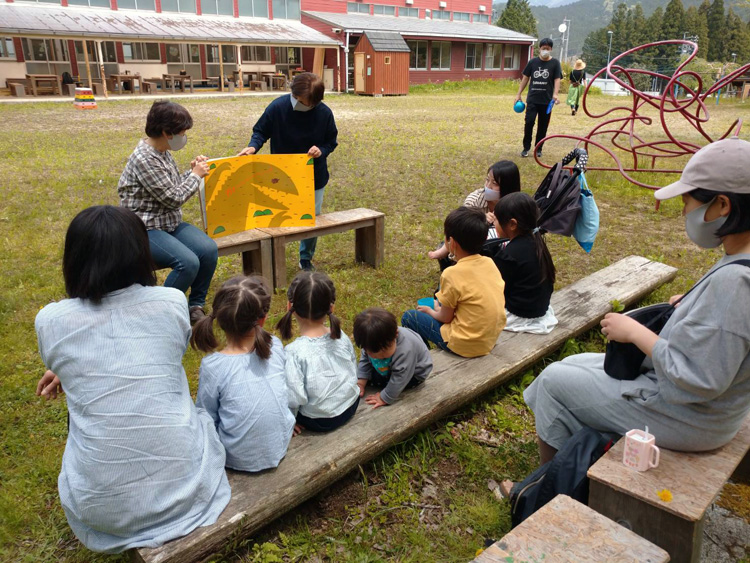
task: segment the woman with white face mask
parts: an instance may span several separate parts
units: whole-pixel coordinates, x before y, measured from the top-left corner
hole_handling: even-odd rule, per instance
[[[495,220],[493,212],[496,204],[503,197],[511,193],[519,192],[521,188],[520,183],[520,173],[516,164],[509,160],[503,160],[495,163],[489,167],[482,187],[473,191],[466,197],[463,205],[467,207],[477,207],[486,213],[488,225],[488,239],[500,237],[494,226]],[[428,258],[439,260],[442,270],[446,267],[453,264],[453,261],[448,259],[448,249],[442,244],[438,249],[428,252]]]
[[[646,354],[639,377],[631,381],[610,378],[603,368],[604,354],[579,354],[548,366],[524,393],[524,398],[535,414],[541,461],[547,462],[572,434],[585,425],[600,431],[622,435],[631,429],[647,426],[658,446],[683,451],[704,451],[722,446],[733,438],[750,412],[750,267],[743,261],[750,260],[750,186],[746,166],[750,159],[750,143],[735,137],[710,144],[697,152],[686,165],[679,181],[656,192],[655,197],[660,200],[682,196],[687,236],[702,248],[723,247],[724,255],[681,301],[659,335],[626,315],[610,313],[601,322],[602,332],[609,340],[633,344]]]
[[[160,101],[153,104],[148,114],[145,130],[147,137],[141,140],[129,158],[118,184],[121,206],[133,211],[141,218],[147,228],[152,257],[158,268],[173,268],[165,281],[165,287],[174,287],[184,292],[190,291],[188,300],[191,324],[205,316],[204,308],[207,292],[217,264],[218,254],[216,243],[201,230],[182,220],[181,206],[199,190],[202,178],[208,174],[207,158],[200,154],[191,162],[189,170],[181,174],[170,152],[183,149],[187,142],[187,130],[193,126],[192,118],[186,109],[180,105],[169,101]]]

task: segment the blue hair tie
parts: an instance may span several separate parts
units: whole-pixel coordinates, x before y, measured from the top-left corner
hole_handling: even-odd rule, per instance
[[[533,229],[532,234],[536,234],[540,232],[540,228],[539,227],[535,227],[537,228]]]

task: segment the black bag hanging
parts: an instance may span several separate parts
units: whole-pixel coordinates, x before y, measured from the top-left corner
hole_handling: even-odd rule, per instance
[[[554,165],[537,189],[533,197],[540,211],[538,225],[542,232],[548,232],[565,236],[572,236],[576,221],[581,209],[579,176],[585,169],[588,159],[586,151],[582,149],[575,149],[565,156],[562,161]],[[571,172],[563,168],[575,158],[576,164]]]
[[[646,355],[634,344],[608,341],[606,346],[604,364],[604,370],[610,377],[620,380],[635,380],[641,373],[641,367]],[[676,307],[686,296],[711,275],[723,267],[735,264],[750,267],[750,260],[737,260],[723,265],[710,272],[695,284],[692,288],[673,304],[661,303],[633,310],[625,314],[642,324],[658,335],[673,313]]]

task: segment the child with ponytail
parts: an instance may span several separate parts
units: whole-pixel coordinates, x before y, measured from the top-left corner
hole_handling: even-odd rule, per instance
[[[215,295],[212,312],[198,321],[194,326],[191,341],[193,347],[209,354],[202,360],[196,406],[205,409],[213,418],[221,441],[226,449],[226,466],[232,469],[253,472],[276,467],[285,455],[293,433],[294,419],[287,405],[287,389],[284,369],[285,355],[281,341],[263,329],[271,302],[271,293],[263,278],[252,276],[237,276],[224,283]],[[213,327],[215,320],[226,336],[226,345],[219,353],[213,353],[219,346]]]
[[[345,424],[356,413],[360,396],[356,372],[357,361],[351,340],[341,331],[339,321],[333,313],[336,296],[335,288],[331,279],[321,272],[301,271],[289,285],[287,313],[276,325],[284,341],[292,338],[292,319],[296,320],[301,336],[285,347],[286,359],[285,369],[289,394],[289,408],[296,413],[295,435],[303,428],[318,432],[328,432]],[[324,323],[329,320],[329,327]]]
[[[501,235],[508,238],[509,242],[497,250],[493,258],[505,282],[504,294],[507,320],[505,330],[516,332],[527,332],[537,334],[548,334],[558,323],[550,304],[556,273],[553,261],[543,236],[539,231],[537,224],[539,212],[538,208],[532,197],[522,191],[504,196],[495,207],[496,228]]]

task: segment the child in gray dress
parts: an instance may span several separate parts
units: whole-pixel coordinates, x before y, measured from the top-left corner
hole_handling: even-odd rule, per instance
[[[287,390],[284,368],[285,357],[283,347],[279,339],[271,336],[263,327],[270,307],[271,295],[265,280],[259,277],[237,276],[224,283],[215,295],[212,312],[197,322],[191,340],[193,347],[205,352],[213,352],[219,345],[213,330],[214,319],[225,333],[227,344],[220,352],[209,354],[202,360],[196,406],[205,409],[214,420],[220,439],[226,450],[226,466],[236,470],[253,472],[276,467],[285,455],[293,432],[294,419],[287,405]]]

